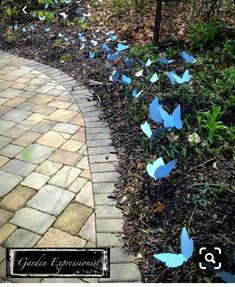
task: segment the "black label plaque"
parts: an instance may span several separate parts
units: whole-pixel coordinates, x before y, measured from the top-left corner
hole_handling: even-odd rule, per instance
[[[55,277],[59,278],[72,277],[76,277],[109,278],[110,274],[110,252],[109,248],[91,248],[87,249],[81,248],[52,248],[7,248],[7,269],[6,271],[7,277]]]

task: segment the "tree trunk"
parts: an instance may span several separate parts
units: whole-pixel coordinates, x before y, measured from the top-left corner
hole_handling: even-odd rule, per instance
[[[156,11],[155,18],[154,31],[153,42],[153,46],[159,46],[160,27],[161,19],[162,4],[162,0],[156,0]]]

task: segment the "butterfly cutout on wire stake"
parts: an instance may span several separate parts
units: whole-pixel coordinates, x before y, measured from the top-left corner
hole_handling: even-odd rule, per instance
[[[197,61],[193,56],[184,51],[180,53],[181,58],[187,63],[192,64],[196,63]]]
[[[190,73],[189,75],[189,70],[187,69],[184,73],[182,77],[178,76],[175,71],[173,71],[167,72],[167,75],[172,85],[179,84],[186,83],[184,82],[189,82],[191,77]]]
[[[167,177],[174,168],[178,160],[176,159],[173,160],[166,164],[164,162],[162,157],[159,157],[158,159],[153,162],[153,164],[148,164],[146,168],[147,173],[156,180],[160,180],[163,178]]]
[[[182,229],[181,236],[181,253],[177,254],[171,253],[161,253],[155,254],[153,255],[155,259],[157,259],[164,263],[165,263],[166,266],[172,268],[178,267],[182,265],[189,260],[193,253],[194,245],[192,238],[190,238],[185,227]]]

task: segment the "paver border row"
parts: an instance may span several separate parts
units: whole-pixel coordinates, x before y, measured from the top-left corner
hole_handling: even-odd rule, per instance
[[[114,275],[109,279],[99,279],[99,282],[140,282],[141,278],[140,273],[135,264],[133,256],[128,256],[121,251],[122,242],[118,240],[117,235],[122,232],[123,220],[122,212],[115,207],[113,202],[108,201],[107,195],[114,191],[114,185],[119,177],[116,167],[118,164],[118,159],[116,155],[116,150],[112,144],[112,138],[109,129],[104,121],[100,120],[99,116],[102,115],[102,110],[97,108],[97,104],[91,92],[85,86],[80,86],[76,80],[59,70],[37,62],[33,60],[29,60],[15,55],[0,51],[0,57],[7,61],[14,61],[14,64],[21,65],[38,71],[56,81],[65,88],[75,101],[83,117],[85,124],[85,132],[92,186],[93,190],[93,195],[95,200],[96,235],[96,243],[99,247],[103,246],[110,247],[116,255],[111,258],[111,272]],[[106,198],[104,205],[96,203],[101,197]]]

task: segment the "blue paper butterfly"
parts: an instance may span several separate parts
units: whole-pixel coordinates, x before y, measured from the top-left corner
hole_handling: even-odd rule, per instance
[[[97,46],[98,45],[98,41],[91,39],[91,43],[93,46]]]
[[[132,96],[137,99],[140,95],[141,95],[142,91],[138,92],[135,88],[132,92]]]
[[[192,64],[196,63],[197,60],[191,55],[190,55],[184,51],[180,53],[181,58],[187,63]]]
[[[157,59],[161,64],[166,65],[167,65],[173,62],[174,62],[174,60],[170,60],[166,58],[159,58]]]
[[[95,58],[95,51],[89,51],[89,57],[91,60]]]
[[[158,109],[159,109],[160,114],[163,120],[163,123],[164,127],[169,128],[177,127],[175,128],[180,129],[181,129],[183,125],[183,123],[181,119],[181,106],[179,105],[175,108],[172,114],[173,115],[170,115],[164,110],[162,106],[159,105]]]
[[[86,42],[86,39],[84,35],[82,34],[84,33],[78,33],[78,36],[81,41],[82,42]]]
[[[47,10],[49,6],[49,3],[46,3],[44,8],[46,9],[44,10]]]
[[[132,81],[133,80],[129,77],[128,77],[124,74],[122,74],[122,83],[125,85],[130,85]]]
[[[116,52],[112,54],[109,54],[107,57],[108,60],[112,62],[113,61],[114,61],[119,58],[119,54],[120,53]]]
[[[177,84],[175,83],[181,84],[187,82],[189,82],[191,77],[189,74],[189,70],[187,69],[184,73],[182,77],[180,77],[174,72],[176,71],[167,72],[167,75],[169,79],[170,80],[172,85]]]
[[[177,159],[173,160],[166,164],[164,162],[161,156],[160,158],[159,158],[152,163],[154,164],[148,164],[146,168],[148,174],[152,177],[157,180],[161,180],[163,178],[167,177],[171,171],[172,171],[175,166],[177,162]]]
[[[46,17],[44,16],[39,16],[41,15],[38,16],[40,21],[44,21]]]
[[[115,41],[117,38],[117,36],[112,32],[110,32],[109,37],[109,39],[107,40],[111,41]]]
[[[102,47],[102,48],[104,52],[105,53],[109,53],[111,49],[110,49],[106,43],[104,43]]]
[[[149,110],[150,116],[153,121],[157,123],[162,123],[163,120],[161,115],[159,107],[163,107],[160,105],[159,106],[159,101],[157,97],[156,100],[155,98],[151,104],[150,103]]]
[[[124,45],[120,43],[119,43],[116,49],[118,52],[121,52],[127,49],[129,49],[129,46],[128,45]]]
[[[23,33],[27,32],[26,28],[24,27],[23,26],[22,31]]]
[[[150,82],[153,83],[157,82],[159,78],[157,74],[158,73],[154,73],[150,79]]]
[[[50,32],[50,27],[46,28],[43,30],[47,33]]]
[[[150,126],[146,120],[145,123],[141,125],[141,128],[142,130],[145,134],[146,136],[147,134],[148,138],[155,138],[168,130],[168,128],[160,128],[156,130],[152,130]]]
[[[155,258],[163,262],[167,267],[174,268],[180,266],[184,264],[184,262],[187,262],[192,255],[194,246],[192,238],[189,238],[186,228],[184,227],[181,233],[181,253],[177,254],[171,253],[164,253],[154,254],[154,258]]]
[[[119,76],[119,72],[116,70],[114,70],[109,78],[111,82],[112,81],[117,81]]]

